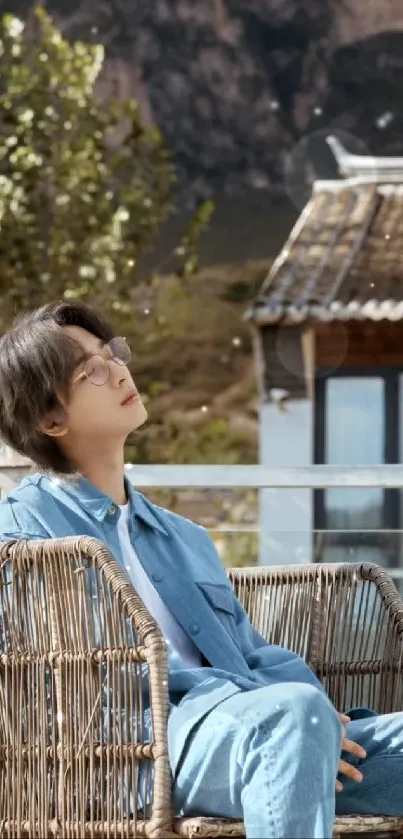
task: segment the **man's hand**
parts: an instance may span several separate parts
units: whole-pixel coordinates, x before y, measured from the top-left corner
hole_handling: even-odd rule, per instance
[[[350,740],[346,736],[344,725],[350,722],[350,718],[340,712],[338,716],[343,725],[342,750],[363,760],[366,756],[365,750],[358,744]],[[338,772],[357,782],[361,782],[363,778],[362,774],[358,769],[342,759],[340,759]],[[336,780],[336,791],[339,792],[343,790],[343,784],[338,780]]]

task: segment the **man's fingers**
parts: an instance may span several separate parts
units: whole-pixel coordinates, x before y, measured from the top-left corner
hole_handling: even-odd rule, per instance
[[[346,752],[355,756],[361,759],[365,759],[366,755],[366,751],[357,743],[345,737],[342,743],[342,749]]]
[[[363,780],[363,776],[361,772],[355,767],[350,764],[347,761],[341,760],[339,762],[339,772],[354,781],[359,783]]]
[[[342,725],[342,747],[343,751],[360,759],[365,759],[366,753],[364,749],[357,743],[346,737],[346,731],[344,726],[348,725],[351,721],[349,717],[343,713],[339,713],[339,718]],[[339,760],[339,773],[354,781],[360,783],[363,779],[363,775],[361,771],[344,760]],[[340,793],[343,789],[343,785],[337,778],[336,783],[336,791]]]

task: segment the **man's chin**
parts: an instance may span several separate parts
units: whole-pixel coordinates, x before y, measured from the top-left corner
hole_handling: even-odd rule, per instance
[[[132,430],[134,431],[144,425],[147,420],[148,416],[145,406],[141,402],[141,405],[136,405],[136,412],[135,416]]]

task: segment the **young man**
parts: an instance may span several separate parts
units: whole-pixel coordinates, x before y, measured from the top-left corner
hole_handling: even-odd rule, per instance
[[[335,810],[340,813],[403,815],[403,713],[381,716],[367,714],[347,724],[347,737],[342,741],[341,719],[308,666],[291,651],[268,645],[253,628],[235,597],[210,539],[201,527],[156,506],[134,490],[124,478],[124,446],[127,435],[146,421],[146,412],[129,371],[130,351],[124,339],[114,336],[106,323],[91,309],[82,305],[62,302],[40,309],[19,321],[0,341],[0,436],[12,447],[32,459],[42,473],[29,476],[0,504],[0,539],[62,537],[85,534],[101,539],[127,568],[137,590],[168,640],[171,709],[168,731],[176,812],[245,819],[247,837],[331,837]]]

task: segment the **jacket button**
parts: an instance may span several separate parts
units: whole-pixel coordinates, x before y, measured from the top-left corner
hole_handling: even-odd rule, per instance
[[[160,574],[156,573],[153,573],[152,576],[152,580],[157,583],[160,582],[162,582],[164,578]]]
[[[189,627],[189,631],[191,635],[195,635],[199,633],[201,628],[199,624],[197,623],[191,623]]]
[[[109,508],[108,511],[108,515],[113,515],[115,513],[116,507],[116,506],[112,504]]]

